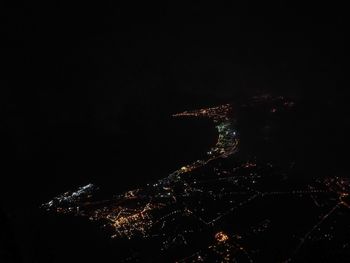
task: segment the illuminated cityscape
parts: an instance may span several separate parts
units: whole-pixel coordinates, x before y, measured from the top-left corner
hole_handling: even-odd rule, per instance
[[[91,183],[76,190],[67,192],[44,204],[43,208],[49,211],[86,217],[91,220],[100,222],[111,234],[112,238],[124,240],[141,240],[154,244],[154,251],[161,251],[160,257],[162,261],[189,262],[295,262],[304,250],[310,248],[314,244],[334,242],[344,249],[349,249],[349,237],[337,238],[339,222],[348,219],[350,204],[349,198],[350,190],[350,180],[343,177],[316,178],[310,182],[294,182],[292,176],[285,176],[290,172],[271,162],[264,162],[254,158],[245,160],[236,156],[241,145],[237,113],[247,108],[262,106],[265,112],[272,115],[293,111],[296,103],[283,97],[274,97],[267,95],[252,98],[249,102],[239,105],[225,105],[173,114],[177,118],[210,118],[217,131],[217,143],[201,158],[174,171],[165,177],[142,188],[131,190],[107,199],[99,198],[100,189]],[[269,258],[269,244],[263,241],[268,238],[276,246],[282,246],[281,253],[278,258]],[[123,262],[137,262],[156,252],[148,251],[143,254],[132,252]],[[305,215],[298,213],[302,207],[310,211],[309,220],[304,220]],[[297,222],[291,226],[290,217]],[[176,253],[179,247],[185,252]],[[302,228],[296,226],[302,223]]]

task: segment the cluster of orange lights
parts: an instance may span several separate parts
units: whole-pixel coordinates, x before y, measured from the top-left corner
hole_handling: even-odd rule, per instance
[[[217,242],[224,242],[228,240],[229,238],[227,234],[222,231],[219,232],[215,234],[215,238]]]
[[[212,118],[215,122],[220,121],[229,120],[229,115],[231,108],[230,104],[226,104],[216,107],[209,108],[190,111],[185,111],[181,113],[175,114],[174,113],[173,117],[186,116],[191,116],[198,117],[200,116]]]

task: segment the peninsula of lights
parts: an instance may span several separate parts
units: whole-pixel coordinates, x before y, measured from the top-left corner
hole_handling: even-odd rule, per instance
[[[236,109],[256,107],[262,105],[261,109],[270,115],[293,111],[296,103],[283,97],[261,96],[252,98],[248,103],[240,105],[224,105],[174,114],[175,118],[210,118],[217,131],[217,143],[198,160],[180,167],[163,178],[144,187],[127,191],[107,199],[99,198],[99,188],[92,184],[85,185],[74,191],[68,191],[41,206],[48,211],[86,217],[94,221],[98,221],[109,230],[113,238],[131,240],[136,239],[154,243],[154,251],[161,251],[158,261],[197,262],[270,262],[286,262],[297,261],[299,254],[314,243],[333,242],[338,232],[337,222],[348,219],[350,210],[350,180],[342,177],[315,178],[312,182],[291,183],[286,175],[288,171],[281,169],[273,163],[261,161],[254,158],[243,160],[235,157],[240,144],[240,138],[238,129]],[[263,240],[267,238],[277,244],[281,235],[285,240],[280,244],[284,249],[277,258],[269,258],[268,245]],[[300,228],[282,223],[284,218],[302,218],[298,222],[307,222]],[[138,262],[148,255],[131,252],[125,262]],[[337,245],[345,249],[349,249],[349,237],[337,238]],[[309,219],[304,221],[298,210],[300,206],[311,210]],[[274,228],[279,235],[271,234],[270,228]],[[176,251],[179,247],[186,252],[177,254]]]

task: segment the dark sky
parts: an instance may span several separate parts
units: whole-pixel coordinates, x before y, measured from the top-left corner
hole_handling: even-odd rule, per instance
[[[298,3],[290,0],[288,4],[276,3],[238,3],[217,6],[201,4],[179,5],[175,2],[161,5],[146,3],[139,5],[135,2],[121,4],[116,1],[98,1],[92,4],[86,3],[65,4],[54,1],[20,4],[7,1],[1,8],[1,17],[5,20],[1,28],[4,43],[2,63],[4,67],[1,82],[1,135],[4,142],[2,148],[6,156],[2,168],[4,172],[6,189],[1,192],[0,206],[10,216],[25,205],[35,207],[43,200],[52,197],[52,185],[58,191],[80,184],[92,178],[94,173],[105,175],[125,172],[136,148],[152,148],[150,156],[161,155],[167,137],[161,131],[154,135],[154,126],[159,125],[170,114],[184,109],[229,102],[240,96],[247,96],[259,93],[269,93],[338,104],[343,115],[347,113],[344,69],[345,59],[344,7],[331,3]],[[141,167],[155,161],[150,157],[140,161]],[[153,147],[152,142],[158,138],[162,143],[158,147]],[[164,172],[169,167],[164,163]]]

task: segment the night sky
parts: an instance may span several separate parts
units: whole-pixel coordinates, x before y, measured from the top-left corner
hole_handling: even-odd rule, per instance
[[[347,88],[345,84],[345,31],[344,19],[345,7],[332,3],[263,3],[234,3],[229,5],[189,4],[181,6],[174,2],[169,4],[103,2],[66,4],[50,1],[43,3],[1,3],[1,34],[3,38],[1,90],[1,132],[3,157],[1,166],[0,223],[0,257],[4,254],[9,262],[56,262],[51,255],[52,247],[42,233],[54,223],[41,227],[37,220],[38,214],[34,211],[45,201],[67,189],[95,181],[117,192],[146,183],[171,170],[192,155],[184,153],[195,147],[200,152],[208,147],[207,134],[215,134],[207,123],[178,131],[178,137],[169,139],[169,135],[174,133],[168,116],[176,112],[224,103],[259,94],[281,95],[311,102],[323,109],[322,116],[300,115],[305,126],[313,118],[326,118],[320,121],[332,130],[337,142],[329,148],[337,153],[329,153],[338,165],[346,167],[346,127],[349,123]],[[85,240],[89,234],[84,234],[75,240]],[[332,112],[325,110],[330,104],[334,108]],[[96,242],[89,249],[96,249]]]

